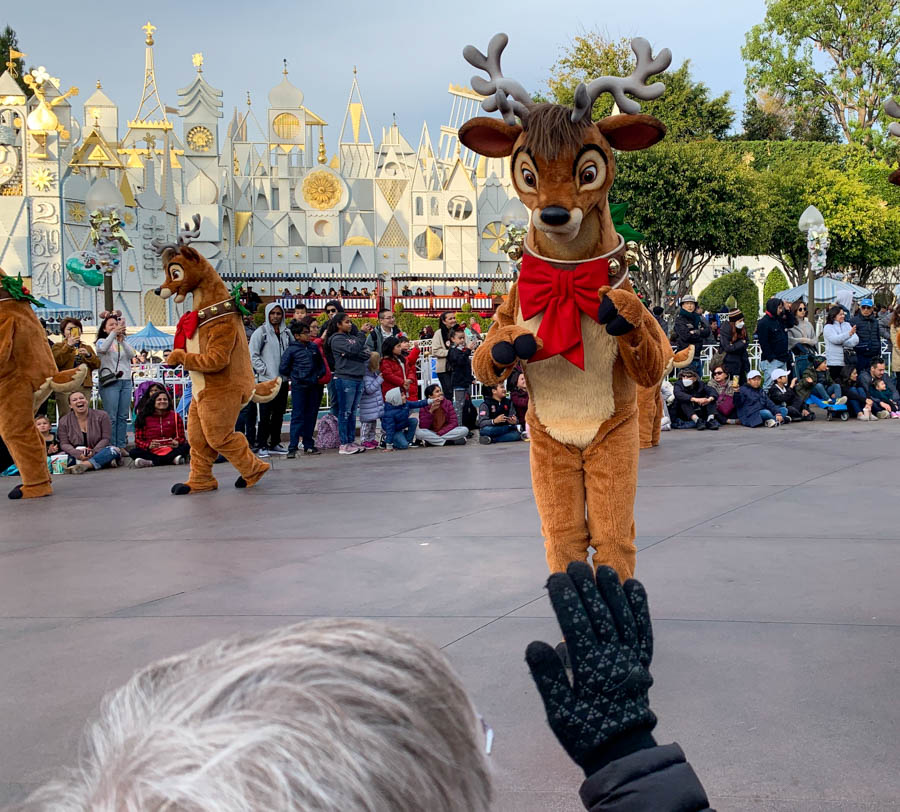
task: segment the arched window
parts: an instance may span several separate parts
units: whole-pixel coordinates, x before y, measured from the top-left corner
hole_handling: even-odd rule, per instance
[[[416,216],[423,216],[424,212],[423,203],[423,199],[421,196],[417,196],[415,202],[415,212]]]

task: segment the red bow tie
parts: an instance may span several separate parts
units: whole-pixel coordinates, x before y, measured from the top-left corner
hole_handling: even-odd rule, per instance
[[[198,311],[192,310],[184,313],[177,323],[173,345],[174,349],[186,349],[186,340],[193,336],[198,326],[199,318]]]
[[[598,288],[609,284],[609,261],[603,257],[575,265],[571,270],[556,268],[546,261],[526,253],[523,258],[517,287],[523,318],[527,320],[544,311],[544,316],[537,335],[543,342],[543,348],[531,358],[532,362],[542,360],[559,354],[584,371],[584,352],[581,330],[581,312],[596,321],[599,307]]]

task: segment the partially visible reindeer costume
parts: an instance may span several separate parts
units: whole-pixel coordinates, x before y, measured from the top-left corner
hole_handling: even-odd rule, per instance
[[[153,244],[164,265],[166,281],[155,293],[163,298],[175,295],[175,302],[182,302],[190,292],[194,309],[185,313],[178,323],[173,350],[165,361],[170,366],[182,365],[191,373],[192,395],[187,428],[191,451],[189,480],[173,486],[172,493],[179,495],[216,489],[218,484],[212,473],[213,464],[220,453],[241,473],[234,487],[245,488],[253,486],[270,467],[251,452],[245,435],[233,431],[239,412],[249,401],[266,402],[275,397],[281,385],[281,378],[255,384],[246,336],[240,317],[238,305],[211,264],[188,244],[199,235],[200,215],[194,215],[194,229],[187,223],[174,245],[154,240]]]
[[[893,118],[900,118],[900,105],[893,98],[888,100],[884,107],[885,111]],[[888,128],[889,134],[894,136],[900,138],[900,123],[896,122],[892,122]],[[889,177],[889,181],[896,185],[900,185],[900,168],[893,171]]]
[[[500,109],[504,120],[487,117],[471,118],[459,131],[460,142],[477,153],[491,157],[512,156],[512,177],[518,195],[533,214],[525,243],[520,277],[495,315],[495,323],[472,360],[479,381],[490,386],[505,378],[518,362],[523,365],[531,399],[528,414],[533,491],[540,516],[550,571],[564,571],[571,561],[587,561],[590,546],[594,547],[593,566],[610,565],[623,579],[633,576],[636,556],[634,517],[639,447],[635,384],[657,388],[672,353],[667,337],[627,283],[624,241],[614,229],[607,198],[616,167],[613,151],[649,148],[664,137],[666,127],[655,118],[639,114],[639,105],[624,95],[654,100],[665,91],[661,82],[646,86],[645,79],[666,69],[672,59],[668,49],[653,58],[649,42],[637,38],[631,43],[638,60],[634,74],[626,78],[602,77],[576,88],[574,109],[556,104],[535,104],[520,84],[501,75],[500,56],[509,39],[500,33],[490,41],[487,57],[471,45],[462,52],[470,64],[489,73],[489,81],[473,76],[472,87],[487,98],[481,104],[488,113]],[[592,105],[603,92],[611,92],[623,113],[591,122]]]

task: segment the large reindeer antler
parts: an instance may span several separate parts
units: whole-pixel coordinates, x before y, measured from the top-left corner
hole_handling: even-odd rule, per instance
[[[176,252],[181,248],[186,246],[200,235],[201,214],[194,214],[192,219],[194,227],[192,230],[190,223],[185,223],[183,229],[179,230],[176,243],[168,243],[156,238],[150,242],[157,255],[161,256],[168,250]]]
[[[594,102],[604,93],[610,92],[622,113],[635,114],[640,112],[640,105],[625,95],[627,93],[639,99],[647,101],[657,99],[665,92],[665,85],[659,81],[651,85],[646,84],[647,79],[666,70],[670,65],[672,57],[670,49],[664,48],[654,59],[650,43],[645,38],[634,38],[630,44],[637,59],[635,70],[629,77],[602,76],[586,84],[582,82],[575,90],[572,121],[576,122],[586,117],[590,117]]]
[[[885,112],[892,117],[896,118],[900,118],[900,105],[894,99],[890,99],[885,105],[884,108]],[[900,137],[900,122],[892,122],[887,129],[892,136]]]
[[[504,33],[497,33],[490,39],[487,56],[470,44],[463,49],[463,55],[467,62],[477,69],[484,70],[488,75],[489,81],[477,76],[472,77],[471,82],[473,89],[478,93],[487,97],[482,102],[483,109],[487,112],[500,111],[507,124],[515,125],[517,115],[522,121],[526,120],[533,103],[531,96],[518,81],[502,76],[500,64],[501,55],[508,42],[508,36]]]

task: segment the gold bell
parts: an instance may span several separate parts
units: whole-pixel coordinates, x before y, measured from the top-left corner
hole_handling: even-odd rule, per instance
[[[206,314],[205,310],[199,310],[198,313],[198,318],[200,319],[204,319],[206,315]]]
[[[627,250],[632,251],[637,251],[638,245],[636,241],[631,240],[631,241],[626,242],[625,246]]]
[[[609,260],[608,266],[610,273],[617,273],[620,269],[620,264],[618,260],[613,258]]]
[[[638,252],[631,250],[627,250],[624,256],[625,263],[629,266],[638,263]]]
[[[226,310],[230,310],[233,306],[233,304],[231,301],[227,301],[224,306]]]
[[[212,306],[211,308],[211,312],[214,316],[215,315],[218,313],[218,307],[216,306]]]

